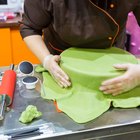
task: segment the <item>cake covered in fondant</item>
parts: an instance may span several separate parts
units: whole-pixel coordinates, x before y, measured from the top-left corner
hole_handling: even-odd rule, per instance
[[[118,48],[113,47],[108,49],[94,49],[72,48],[68,49],[64,51],[61,55],[61,61],[60,65],[63,70],[68,74],[72,82],[72,86],[68,88],[61,88],[55,81],[47,71],[43,71],[43,83],[41,91],[41,94],[43,98],[51,100],[57,100],[58,108],[68,115],[71,118],[75,121],[79,123],[84,123],[92,120],[96,118],[105,112],[110,108],[111,102],[114,107],[128,108],[140,106],[140,88],[138,87],[126,93],[117,96],[107,95],[103,94],[99,89],[102,81],[121,75],[126,71],[121,71],[117,70],[112,66],[115,64],[130,63],[137,64],[138,62],[136,58],[132,55],[125,51]]]

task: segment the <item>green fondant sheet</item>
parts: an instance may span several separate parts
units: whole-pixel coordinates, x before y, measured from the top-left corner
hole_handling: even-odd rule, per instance
[[[41,90],[41,96],[46,99],[53,100],[57,101],[58,108],[68,115],[71,118],[78,123],[84,123],[92,120],[96,118],[105,112],[110,108],[111,104],[115,107],[124,108],[129,108],[136,107],[140,105],[140,87],[136,87],[136,88],[130,91],[120,95],[116,96],[108,95],[104,95],[99,89],[102,81],[121,75],[126,71],[116,70],[113,66],[113,64],[131,63],[136,64],[138,63],[137,59],[132,55],[125,51],[118,48],[113,47],[108,49],[92,49],[72,48],[65,50],[61,55],[61,61],[60,65],[63,70],[68,74],[72,82],[72,86],[68,88],[60,88],[57,84],[52,78],[48,72],[39,65],[36,70],[39,72],[42,72],[43,78],[43,82]]]

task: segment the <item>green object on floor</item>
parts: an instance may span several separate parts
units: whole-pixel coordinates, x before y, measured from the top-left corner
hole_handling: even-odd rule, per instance
[[[20,122],[24,123],[28,123],[32,121],[33,119],[38,118],[43,115],[42,114],[41,112],[37,110],[37,107],[32,105],[28,105],[25,111],[23,111],[19,119]]]
[[[71,118],[78,123],[84,123],[92,120],[96,118],[105,112],[110,108],[111,104],[115,107],[125,108],[129,108],[136,107],[140,105],[140,86],[130,91],[120,95],[116,96],[108,95],[104,95],[99,89],[102,81],[121,75],[126,71],[117,70],[112,66],[115,64],[130,63],[137,64],[138,62],[136,58],[132,55],[125,51],[118,48],[113,47],[108,49],[92,49],[72,48],[65,50],[61,55],[61,61],[60,65],[63,70],[68,74],[72,82],[72,86],[68,88],[62,88],[58,86],[47,71],[42,71],[43,79],[43,84],[41,90],[41,96],[46,99],[55,100],[57,101],[58,108],[68,115]],[[38,66],[38,73],[40,67],[42,70],[41,66]]]

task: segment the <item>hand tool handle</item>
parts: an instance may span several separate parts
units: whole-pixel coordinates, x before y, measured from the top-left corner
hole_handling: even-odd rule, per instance
[[[1,95],[6,94],[7,95],[6,98],[6,106],[9,106],[12,102],[15,88],[16,82],[16,72],[12,70],[7,70],[3,73],[5,74],[3,75],[1,84],[0,89],[0,94],[3,94]]]
[[[0,120],[3,120],[4,118],[5,109],[6,105],[5,106],[6,101],[5,103],[6,99],[6,95],[1,95],[1,99],[0,108]]]

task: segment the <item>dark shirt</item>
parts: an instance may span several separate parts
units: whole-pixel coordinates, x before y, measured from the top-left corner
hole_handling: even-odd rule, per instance
[[[44,31],[45,41],[51,53],[58,54],[64,50],[70,47],[74,47],[97,48],[107,48],[116,45],[117,47],[124,48],[125,38],[125,27],[127,19],[127,16],[130,11],[133,11],[140,25],[140,0],[120,0],[122,1],[116,0],[103,0],[101,4],[101,0],[42,0],[25,0],[25,5],[23,21],[20,28],[21,34],[23,38],[27,36],[34,35],[42,35],[42,31]]]

